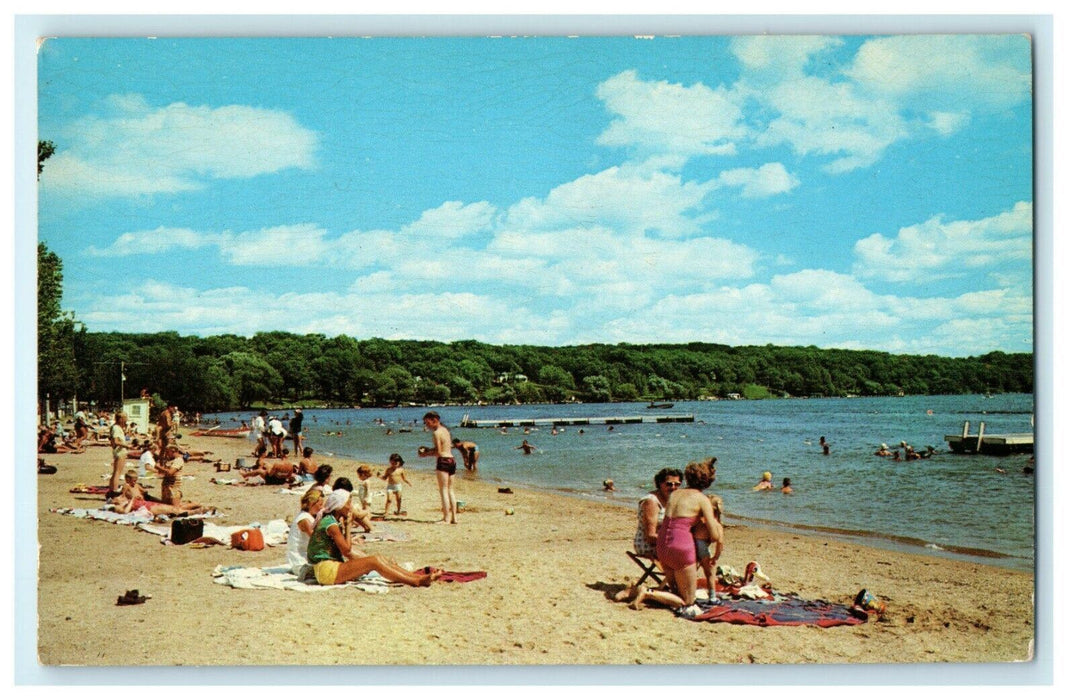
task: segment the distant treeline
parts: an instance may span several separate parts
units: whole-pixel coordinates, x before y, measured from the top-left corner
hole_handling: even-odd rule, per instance
[[[1034,386],[1033,354],[993,352],[979,357],[954,358],[806,347],[734,346],[701,343],[644,345],[598,344],[561,347],[486,344],[471,340],[450,342],[371,339],[278,332],[259,333],[250,338],[227,334],[203,338],[170,332],[150,334],[84,332],[74,333],[75,382],[79,400],[114,406],[120,397],[122,368],[124,395],[131,397],[143,390],[177,404],[185,411],[220,411],[275,404],[336,405],[394,405],[398,404],[587,402],[686,400],[737,395],[746,398],[818,396],[1033,392]]]

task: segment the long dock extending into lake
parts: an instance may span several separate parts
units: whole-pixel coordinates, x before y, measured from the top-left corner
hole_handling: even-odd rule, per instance
[[[518,419],[489,419],[475,420],[470,418],[468,414],[464,414],[459,427],[466,428],[534,427],[539,426],[609,425],[651,423],[683,423],[694,422],[694,414],[662,414],[627,416],[587,417],[532,418]]]
[[[977,434],[970,434],[970,421],[965,421],[961,435],[945,435],[944,439],[949,445],[953,452],[990,455],[1006,455],[1016,453],[1034,453],[1034,433],[1019,433],[997,434],[990,435],[985,433],[985,423],[981,421]]]

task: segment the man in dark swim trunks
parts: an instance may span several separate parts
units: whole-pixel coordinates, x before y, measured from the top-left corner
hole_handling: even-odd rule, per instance
[[[453,485],[454,475],[456,471],[456,463],[452,455],[452,441],[448,429],[441,423],[439,414],[431,410],[423,418],[424,426],[433,433],[433,448],[423,446],[419,448],[419,457],[436,457],[436,477],[441,501],[443,517],[441,523],[448,524],[456,524],[456,502]]]
[[[451,441],[454,448],[460,451],[464,467],[468,470],[475,471],[477,468],[478,459],[480,455],[476,443],[455,438]]]

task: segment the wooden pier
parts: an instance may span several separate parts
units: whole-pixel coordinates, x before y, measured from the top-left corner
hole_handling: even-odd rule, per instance
[[[510,419],[491,419],[475,420],[470,418],[469,414],[465,414],[460,423],[460,428],[490,428],[513,427],[558,426],[635,424],[648,423],[683,423],[694,422],[694,414],[672,414],[652,415],[596,417],[544,418]]]
[[[985,433],[985,423],[981,421],[977,435],[970,434],[970,421],[965,421],[961,435],[945,435],[944,438],[953,452],[990,455],[1007,455],[1015,453],[1034,453],[1034,433],[1015,433],[990,435]]]

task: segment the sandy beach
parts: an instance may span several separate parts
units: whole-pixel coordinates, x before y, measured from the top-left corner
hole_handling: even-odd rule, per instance
[[[922,555],[875,549],[810,536],[742,526],[728,527],[723,562],[742,570],[748,561],[758,561],[777,591],[846,604],[864,587],[888,604],[885,614],[862,625],[824,629],[810,626],[765,627],[686,621],[659,607],[636,611],[610,599],[640,572],[625,556],[635,529],[635,511],[624,506],[513,488],[511,494],[498,493],[497,485],[464,475],[457,477],[457,498],[467,504],[457,526],[436,525],[440,512],[431,462],[407,454],[406,517],[389,516],[387,525],[408,535],[408,541],[366,543],[362,549],[417,566],[434,565],[455,571],[486,571],[486,579],[464,583],[438,583],[427,589],[395,588],[382,595],[347,589],[311,592],[235,589],[214,583],[211,573],[218,565],[270,566],[284,563],[284,546],[249,553],[225,547],[164,546],[156,536],[127,527],[49,512],[58,507],[96,508],[104,496],[69,493],[74,484],[106,484],[110,451],[97,445],[80,454],[47,455],[58,473],[38,476],[38,659],[44,665],[105,666],[385,665],[712,664],[783,664],[1012,662],[1030,659],[1034,634],[1033,576],[1028,573]],[[210,463],[188,462],[184,497],[222,509],[216,524],[238,525],[296,516],[299,499],[272,486],[240,487],[210,483],[217,474]],[[248,453],[250,443],[239,439],[185,437],[182,442],[230,462]],[[133,588],[153,597],[142,605],[116,606],[116,597]],[[353,477],[357,463],[328,457],[336,476]],[[383,492],[375,487],[374,513],[383,508]],[[157,481],[143,481],[156,493]]]

